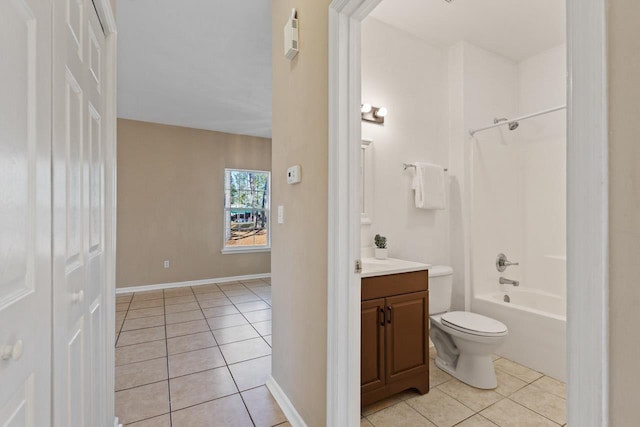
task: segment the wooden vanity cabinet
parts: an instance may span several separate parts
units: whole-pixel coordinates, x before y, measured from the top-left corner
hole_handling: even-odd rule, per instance
[[[407,389],[415,388],[423,394],[429,391],[428,292],[428,271],[423,271],[372,277],[362,279],[361,332],[361,405],[365,406]]]
[[[385,327],[386,323],[385,304],[385,299],[381,298],[362,302],[361,315],[361,394],[378,389],[385,386],[386,380],[385,349]]]

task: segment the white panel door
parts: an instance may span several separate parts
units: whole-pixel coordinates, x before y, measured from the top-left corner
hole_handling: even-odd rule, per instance
[[[51,5],[49,0],[0,0],[0,426],[50,426],[51,374],[51,200],[50,194],[51,176]]]
[[[53,37],[53,210],[54,355],[54,418],[56,426],[106,426],[105,392],[106,380],[106,333],[103,291],[105,287],[105,212],[104,179],[105,143],[103,70],[104,66],[104,35],[91,0],[54,0]]]

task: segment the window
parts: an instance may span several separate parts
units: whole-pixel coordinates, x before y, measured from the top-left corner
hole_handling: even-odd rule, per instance
[[[269,231],[270,215],[270,171],[260,171],[229,169],[225,169],[224,243],[223,252],[238,252],[268,250],[270,246],[270,235]]]

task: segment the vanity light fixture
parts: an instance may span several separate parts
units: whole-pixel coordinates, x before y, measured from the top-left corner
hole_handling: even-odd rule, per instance
[[[361,109],[361,114],[362,120],[374,123],[380,124],[384,124],[384,119],[386,115],[387,117],[388,112],[387,108],[383,107],[376,107],[369,104],[362,104]]]

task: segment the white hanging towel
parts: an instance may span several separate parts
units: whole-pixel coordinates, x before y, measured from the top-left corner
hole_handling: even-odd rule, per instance
[[[415,204],[417,208],[426,209],[446,209],[445,176],[444,168],[442,166],[428,163],[416,162],[415,173],[412,186],[415,192]]]

